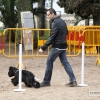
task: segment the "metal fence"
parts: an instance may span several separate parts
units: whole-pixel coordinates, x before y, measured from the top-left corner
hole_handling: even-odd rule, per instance
[[[0,49],[3,55],[7,57],[18,57],[19,55],[19,43],[22,43],[23,45],[23,57],[44,57],[48,56],[50,48],[49,46],[42,54],[38,52],[39,48],[44,44],[49,36],[50,32],[50,29],[41,29],[23,28],[9,28],[5,29],[1,37],[3,42],[0,41],[0,44],[4,45],[2,49]],[[66,48],[67,56],[77,56],[81,53],[82,43],[83,41],[85,44],[85,55],[88,56],[98,56],[100,52],[100,27],[98,26],[68,26],[69,33],[68,34],[66,38],[66,41],[68,45],[68,46],[67,50]],[[11,41],[12,36],[14,36],[13,38],[14,42]],[[6,39],[7,41],[4,40]]]

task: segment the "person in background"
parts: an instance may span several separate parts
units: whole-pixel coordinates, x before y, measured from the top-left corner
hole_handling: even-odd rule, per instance
[[[73,87],[77,86],[77,82],[75,76],[71,67],[67,59],[66,54],[67,43],[66,40],[66,36],[68,33],[67,27],[65,22],[58,16],[56,16],[56,11],[52,8],[51,8],[46,11],[46,15],[50,22],[50,26],[51,30],[50,31],[50,35],[47,40],[45,44],[44,45],[40,47],[39,52],[42,53],[47,47],[51,45],[50,53],[49,54],[47,59],[46,68],[45,75],[43,81],[40,85],[40,87],[44,87],[52,85],[50,83],[52,75],[53,66],[53,62],[55,61],[58,56],[61,62],[64,67],[65,70],[69,77],[69,83],[65,85],[67,86],[72,87]]]

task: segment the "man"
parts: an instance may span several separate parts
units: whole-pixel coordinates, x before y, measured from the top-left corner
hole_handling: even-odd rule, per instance
[[[50,31],[50,35],[46,42],[39,50],[39,52],[43,53],[42,52],[49,46],[52,45],[51,50],[50,48],[50,53],[47,59],[47,63],[46,63],[47,65],[43,82],[40,85],[40,87],[50,86],[51,76],[52,76],[53,62],[57,59],[55,58],[59,57],[61,62],[65,69],[65,70],[69,76],[69,80],[70,82],[65,86],[73,87],[77,86],[76,78],[75,77],[71,67],[67,60],[66,53],[67,44],[66,41],[66,36],[68,33],[67,27],[65,22],[59,17],[56,16],[56,11],[54,9],[50,8],[51,9],[48,9],[46,13],[47,17],[51,22],[50,26],[51,30]]]

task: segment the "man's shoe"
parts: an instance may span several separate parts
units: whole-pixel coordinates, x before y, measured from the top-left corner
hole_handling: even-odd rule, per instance
[[[65,85],[71,87],[76,87],[77,86],[77,82],[76,81],[72,81],[74,82],[71,82]]]
[[[40,87],[45,87],[50,86],[50,83],[46,83],[42,82],[41,84],[40,82]]]

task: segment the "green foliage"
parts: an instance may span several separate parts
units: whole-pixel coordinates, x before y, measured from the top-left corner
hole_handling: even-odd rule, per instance
[[[60,0],[56,3],[61,7],[64,7],[65,11],[65,13],[70,13],[70,14],[74,13],[82,17],[82,18],[86,18],[91,15],[95,16],[99,14],[100,12],[100,0]]]
[[[3,22],[5,25],[6,26],[10,28],[15,28],[16,26],[16,22],[15,22],[17,18],[17,10],[15,8],[15,1],[17,0],[2,0],[2,2],[0,2],[0,9],[2,16],[2,18],[1,18]]]
[[[4,29],[0,29],[0,33],[3,33]]]
[[[39,38],[39,40],[47,40],[49,36],[50,32],[48,31],[40,31]],[[41,34],[42,32],[42,36]]]

